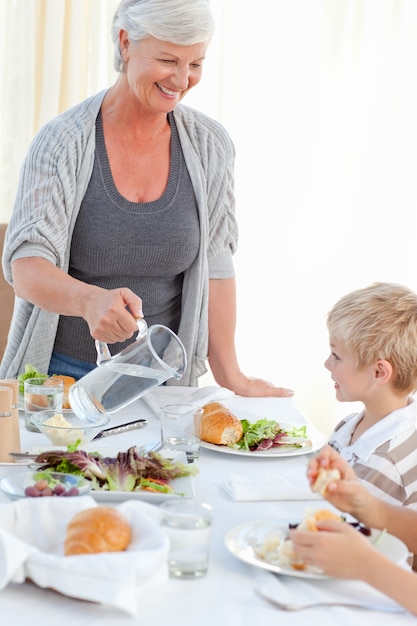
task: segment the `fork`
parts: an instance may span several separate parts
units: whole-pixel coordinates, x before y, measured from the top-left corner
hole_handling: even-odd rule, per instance
[[[356,602],[321,601],[302,604],[288,603],[281,602],[272,598],[264,593],[260,589],[256,588],[255,590],[258,595],[276,607],[285,611],[296,611],[319,607],[341,607],[361,609],[372,611],[377,611],[393,613],[401,613],[405,612],[405,609],[395,606],[390,606]]]

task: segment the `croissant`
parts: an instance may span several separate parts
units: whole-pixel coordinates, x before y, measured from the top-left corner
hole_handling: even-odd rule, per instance
[[[67,527],[66,535],[64,545],[64,552],[65,556],[106,552],[125,551],[131,540],[131,528],[127,519],[116,509],[112,507],[102,507],[98,506],[80,511],[71,519]]]
[[[232,412],[219,402],[213,402],[206,404],[203,408],[203,415],[201,421],[201,439],[206,442],[214,444],[226,445],[235,443],[243,436],[243,431],[241,421]]]

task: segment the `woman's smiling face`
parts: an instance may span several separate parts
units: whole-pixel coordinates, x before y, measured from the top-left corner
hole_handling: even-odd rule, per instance
[[[121,31],[120,38],[120,43],[125,65],[126,77],[130,88],[143,107],[157,112],[166,113],[172,111],[189,90],[199,83],[202,75],[202,66],[207,48],[208,42],[199,43],[187,46],[182,46],[159,40],[153,37],[149,37],[137,43],[129,41],[126,31]]]

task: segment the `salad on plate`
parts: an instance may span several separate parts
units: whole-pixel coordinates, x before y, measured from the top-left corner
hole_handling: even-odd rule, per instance
[[[246,419],[240,420],[242,425],[243,433],[241,438],[235,443],[229,444],[230,448],[238,450],[255,451],[265,450],[276,447],[295,448],[300,448],[311,443],[307,437],[307,425],[283,426],[276,421],[263,418],[253,423]]]
[[[178,478],[195,475],[199,470],[196,466],[188,464],[168,458],[156,452],[151,452],[141,455],[135,446],[130,447],[126,452],[120,452],[115,456],[107,457],[98,452],[87,452],[68,445],[69,450],[51,450],[40,453],[35,461],[44,472],[61,472],[82,476],[91,482],[91,491],[135,493],[143,491],[170,494],[174,494],[176,489],[169,483]]]

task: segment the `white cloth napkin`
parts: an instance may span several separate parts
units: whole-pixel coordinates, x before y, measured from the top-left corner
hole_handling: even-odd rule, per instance
[[[209,386],[198,388],[162,386],[157,388],[145,395],[142,399],[153,412],[156,416],[160,417],[161,412],[160,408],[164,405],[183,402],[189,404],[194,404],[201,407],[209,402],[216,401],[221,401],[228,398],[234,397],[234,393],[228,389],[216,386]]]
[[[236,474],[232,473],[228,479],[223,483],[223,487],[230,497],[236,501],[256,501],[291,500],[312,500],[323,499],[320,495],[311,491],[306,478],[286,477],[279,473]]]
[[[236,396],[224,399],[224,404],[237,415],[242,419],[248,419],[251,423],[259,419],[263,418],[289,424],[308,424],[309,428],[313,428],[308,419],[300,410],[297,406],[293,398],[281,397],[250,397]]]
[[[127,517],[132,528],[132,539],[127,551],[66,557],[62,554],[67,523],[80,510],[97,506],[95,500],[89,496],[68,498],[29,498],[6,504],[0,504],[0,590],[10,582],[21,583],[28,578],[40,587],[51,588],[69,596],[112,606],[136,616],[140,610],[140,598],[148,588],[168,580],[167,564],[169,539],[159,526],[159,513],[158,508],[144,502],[129,500],[115,507]]]
[[[307,604],[311,602],[358,602],[396,609],[400,612],[404,611],[400,605],[362,581],[330,578],[316,580],[289,576],[280,576],[264,570],[255,569],[255,586],[266,596],[281,602],[299,604]]]

